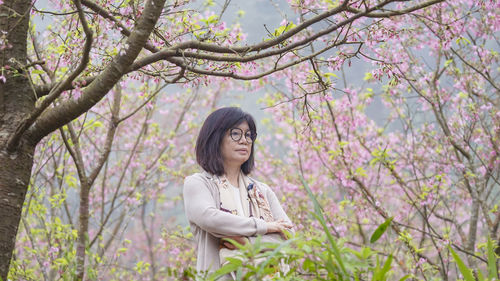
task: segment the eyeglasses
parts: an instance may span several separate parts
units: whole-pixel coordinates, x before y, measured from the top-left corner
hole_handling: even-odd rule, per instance
[[[231,128],[229,134],[230,132],[230,136],[233,141],[238,142],[240,141],[243,135],[243,130],[239,128]],[[248,143],[252,143],[256,138],[257,137],[257,133],[252,133],[251,131],[247,131],[244,135],[245,135],[245,138]]]

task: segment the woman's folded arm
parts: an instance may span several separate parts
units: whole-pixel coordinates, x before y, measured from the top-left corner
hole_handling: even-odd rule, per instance
[[[267,232],[266,222],[258,218],[248,218],[235,215],[219,210],[215,204],[215,200],[203,181],[192,176],[185,178],[183,193],[186,215],[189,221],[195,224],[206,231],[217,237],[238,236],[248,236],[261,235]]]

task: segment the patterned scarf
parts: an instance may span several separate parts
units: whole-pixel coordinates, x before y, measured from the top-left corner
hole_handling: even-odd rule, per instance
[[[274,221],[274,219],[270,209],[270,205],[262,193],[252,179],[240,172],[238,180],[238,187],[240,194],[240,198],[243,209],[243,215],[238,212],[237,205],[235,201],[234,190],[225,176],[217,177],[215,181],[218,187],[220,196],[220,210],[237,215],[248,217],[255,217],[260,218],[266,221]]]
[[[240,172],[238,180],[238,188],[240,192],[240,199],[242,203],[243,214],[239,214],[237,205],[236,205],[234,192],[235,188],[231,186],[231,185],[225,176],[213,178],[218,187],[220,196],[220,210],[237,215],[248,217],[256,217],[265,220],[266,222],[275,221],[271,212],[269,203],[252,179]],[[228,262],[228,258],[232,258],[238,256],[238,250],[231,250],[225,247],[220,247],[219,252],[220,266],[224,265]],[[277,234],[268,234],[263,236],[261,242],[270,242],[277,243],[281,241],[281,237]],[[249,243],[253,243],[255,238],[256,237],[247,237]],[[228,273],[234,281],[236,279],[234,272]],[[266,258],[261,258],[260,261],[262,261]]]

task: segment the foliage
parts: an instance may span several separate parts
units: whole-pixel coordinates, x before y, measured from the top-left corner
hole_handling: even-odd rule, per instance
[[[488,272],[487,274],[483,274],[480,269],[473,269],[469,268],[455,251],[448,245],[448,249],[451,253],[465,281],[475,281],[498,280],[499,270],[498,272],[497,267],[498,257],[495,252],[495,247],[490,237],[488,237],[486,254],[487,256],[487,268]]]

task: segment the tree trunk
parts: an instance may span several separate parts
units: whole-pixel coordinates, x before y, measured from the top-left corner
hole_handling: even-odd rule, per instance
[[[466,248],[469,252],[474,253],[475,251],[475,245],[477,234],[477,230],[479,214],[480,203],[478,198],[474,198],[472,201],[471,212],[471,216],[469,226],[469,231],[468,240],[466,246]],[[468,262],[470,267],[474,268],[476,264],[474,259],[471,255],[467,255]]]
[[[77,257],[77,265],[76,274],[74,280],[83,280],[85,271],[85,257],[86,259],[85,251],[88,239],[89,210],[89,194],[90,188],[86,182],[87,178],[80,181],[86,183],[81,185],[80,196],[79,221],[78,237],[76,259]]]
[[[0,32],[6,40],[0,40],[0,65],[2,80],[0,80],[0,219],[0,277],[6,281],[13,250],[15,246],[15,241],[22,211],[23,204],[29,183],[35,145],[23,140],[19,146],[13,151],[8,152],[6,148],[7,141],[18,125],[33,109],[35,102],[34,93],[27,78],[25,69],[27,54],[27,35],[29,20],[31,0],[5,0],[3,5],[0,5]]]
[[[22,212],[22,208],[30,178],[34,148],[26,146],[12,155],[5,154],[3,147],[0,146],[1,153],[0,154],[0,229],[0,277],[6,281],[12,253],[15,247],[16,236]]]

